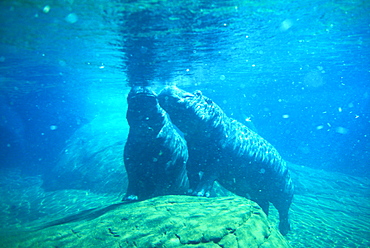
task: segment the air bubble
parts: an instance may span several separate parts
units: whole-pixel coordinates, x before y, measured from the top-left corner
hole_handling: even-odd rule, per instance
[[[46,13],[48,13],[50,11],[50,7],[51,6],[47,5],[43,8],[43,12]]]
[[[50,130],[56,130],[58,127],[55,125],[51,125],[50,128]]]
[[[346,128],[342,127],[338,127],[334,130],[338,133],[343,134],[347,134],[349,130]]]
[[[281,31],[285,31],[287,30],[293,26],[293,22],[291,20],[287,19],[283,21],[280,25],[280,29]]]
[[[78,16],[74,13],[70,13],[65,19],[66,21],[72,24],[76,23],[78,20]]]

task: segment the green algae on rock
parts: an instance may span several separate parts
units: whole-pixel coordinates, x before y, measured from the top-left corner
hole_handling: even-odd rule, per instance
[[[255,203],[247,199],[240,197],[203,198],[187,196],[163,196],[139,202],[115,204],[115,208],[105,207],[92,212],[95,216],[98,210],[101,215],[93,219],[88,216],[72,222],[63,222],[31,233],[19,246],[26,247],[152,247],[252,247],[291,247],[282,235],[272,227],[262,209]]]

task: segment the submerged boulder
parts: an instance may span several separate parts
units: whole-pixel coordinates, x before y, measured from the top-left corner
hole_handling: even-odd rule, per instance
[[[91,122],[85,125],[79,129],[71,136],[62,152],[57,165],[50,176],[44,177],[44,188],[48,190],[72,189],[89,190],[95,193],[107,193],[122,194],[126,192],[127,184],[127,175],[123,163],[123,151],[125,140],[127,139],[128,129],[127,122],[123,114],[113,114],[111,115],[98,117]]]
[[[20,242],[20,247],[147,247],[266,247],[291,247],[282,235],[275,229],[271,225],[261,208],[255,203],[247,199],[240,197],[203,198],[187,196],[161,196],[146,201],[130,203],[124,202],[111,205],[54,221],[45,225],[37,231],[33,231]]]

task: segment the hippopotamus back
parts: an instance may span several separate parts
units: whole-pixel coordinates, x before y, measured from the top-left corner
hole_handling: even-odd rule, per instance
[[[129,182],[127,192],[124,200],[141,200],[160,195],[175,194],[185,194],[188,189],[188,181],[186,169],[186,164],[188,157],[186,143],[182,137],[178,134],[165,111],[159,106],[156,94],[147,87],[133,87],[130,92],[127,99],[128,101],[127,120],[130,127],[128,138],[124,150],[124,160]]]
[[[159,95],[159,103],[169,114],[173,123],[183,132],[188,145],[189,159],[187,166],[189,181],[194,195],[207,196],[215,179],[227,189],[241,196],[247,196],[258,203],[268,215],[269,201],[278,209],[280,216],[280,230],[284,235],[290,228],[288,217],[288,212],[293,196],[293,185],[285,162],[274,147],[259,135],[235,120],[226,116],[222,109],[210,99],[202,95],[199,90],[192,94],[175,87],[166,87]],[[199,171],[203,173],[202,177],[198,177]]]

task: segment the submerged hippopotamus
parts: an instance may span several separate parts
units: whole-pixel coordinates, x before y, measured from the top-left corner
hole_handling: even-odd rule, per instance
[[[188,157],[188,153],[185,140],[178,134],[165,111],[159,106],[156,94],[147,87],[136,86],[132,88],[127,99],[128,103],[127,120],[130,127],[128,138],[124,148],[124,162],[129,180],[127,192],[123,200],[142,200],[161,195],[176,194],[186,194],[189,186],[186,169],[186,164]]]
[[[279,211],[280,222],[278,227],[284,236],[290,229],[288,213],[293,197],[293,185],[285,162],[274,147],[259,135],[235,120],[226,116],[222,109],[210,99],[206,97],[199,91],[192,94],[175,87],[166,87],[158,96],[159,103],[170,116],[172,121],[184,134],[189,152],[189,158],[187,166],[190,188],[196,196],[208,196],[215,179],[228,190],[238,195],[250,198],[259,204],[267,215],[270,201]]]

